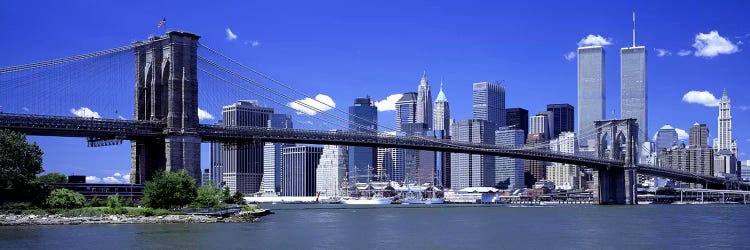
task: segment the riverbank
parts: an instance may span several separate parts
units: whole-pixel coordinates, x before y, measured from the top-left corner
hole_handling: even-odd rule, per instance
[[[135,216],[119,214],[114,214],[91,216],[67,216],[59,214],[46,214],[42,215],[36,214],[0,214],[0,226],[44,225],[69,225],[92,224],[169,224],[192,223],[232,223],[257,222],[259,218],[274,213],[266,209],[259,209],[254,211],[242,211],[233,215],[226,217],[203,215],[179,215],[141,216]]]

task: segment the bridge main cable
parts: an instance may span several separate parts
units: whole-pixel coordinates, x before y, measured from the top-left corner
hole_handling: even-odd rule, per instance
[[[137,46],[137,44],[132,44],[130,45],[124,46],[95,52],[68,57],[39,62],[21,65],[0,68],[0,74],[4,74],[21,71],[51,66],[83,60],[97,57],[121,52],[131,50]]]

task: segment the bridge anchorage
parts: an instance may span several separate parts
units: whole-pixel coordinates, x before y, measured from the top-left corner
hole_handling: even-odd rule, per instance
[[[638,125],[635,119],[619,119],[611,120],[595,121],[596,134],[598,142],[597,155],[599,158],[623,161],[624,166],[615,166],[611,165],[604,168],[600,168],[593,170],[593,181],[595,186],[593,194],[594,201],[599,204],[626,204],[630,205],[637,204],[637,167],[636,163],[638,152],[637,144],[638,138]]]

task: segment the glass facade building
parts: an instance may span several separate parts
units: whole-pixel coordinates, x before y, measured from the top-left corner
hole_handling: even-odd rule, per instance
[[[563,132],[574,132],[574,109],[572,105],[566,103],[564,104],[547,104],[547,111],[552,113],[552,118],[549,122],[551,123],[552,129],[552,138],[557,138]]]
[[[605,119],[605,76],[604,72],[605,62],[605,53],[603,47],[599,46],[590,46],[588,47],[582,47],[578,48],[578,70],[577,74],[578,82],[578,131],[579,145],[591,148],[596,148],[597,144],[596,139],[591,137],[595,134],[594,127],[594,121]],[[589,141],[593,144],[589,146]]]
[[[369,133],[377,134],[378,128],[378,119],[377,108],[371,98],[369,96],[362,98],[356,98],[353,106],[349,106],[349,127],[350,131]],[[367,175],[374,175],[377,152],[377,148],[369,147],[351,146],[349,149],[349,180],[352,182],[367,182]]]
[[[282,181],[281,196],[314,196],[316,191],[316,169],[320,160],[323,148],[315,146],[294,146],[290,147],[286,147],[282,149]]]
[[[500,189],[515,189],[524,188],[524,160],[515,158],[503,157],[495,157],[495,181]],[[526,134],[522,129],[502,128],[495,132],[495,145],[510,147],[520,147],[524,145]]]
[[[473,119],[476,119],[488,121],[492,123],[495,129],[492,129],[492,137],[494,137],[494,131],[500,127],[506,126],[505,94],[505,88],[497,83],[483,82],[473,83],[473,105],[472,107]]]
[[[251,194],[259,191],[263,175],[264,161],[263,153],[264,143],[224,143],[222,150],[223,182],[229,187],[231,193],[238,192],[245,194]],[[253,127],[266,127],[270,118],[273,113],[273,108],[259,106],[258,101],[246,101],[242,100],[230,105],[224,106],[222,110],[222,121],[224,126]]]
[[[646,57],[647,55],[645,46],[636,46],[638,47],[621,48],[621,55],[621,118],[636,118],[639,127],[638,140],[638,146],[648,140],[648,112],[647,103],[648,99],[647,92],[646,63]]]
[[[510,108],[506,110],[506,126],[512,129],[520,129],[524,131],[524,135],[529,134],[529,119],[528,110],[521,108]],[[524,144],[525,142],[525,136],[524,137]]]

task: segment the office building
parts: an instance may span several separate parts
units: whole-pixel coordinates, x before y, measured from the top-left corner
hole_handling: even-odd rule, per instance
[[[531,117],[530,127],[529,132],[531,134],[544,134],[543,135],[545,141],[550,139],[552,134],[550,122],[552,114],[549,112],[542,112],[538,114]]]
[[[246,143],[224,143],[222,147],[222,151],[223,181],[232,193],[237,192],[245,194],[252,194],[258,192],[262,181],[264,164],[263,151],[264,144],[260,143]],[[224,126],[248,127],[266,127],[273,111],[273,108],[263,107],[259,106],[258,102],[253,100],[248,101],[242,100],[222,108],[222,121]]]
[[[706,124],[695,123],[689,130],[689,142],[688,146],[691,148],[708,148],[708,138],[709,130]]]
[[[345,182],[349,163],[348,154],[349,149],[347,146],[337,145],[324,145],[322,151],[319,163],[316,170],[316,187],[315,192],[319,193],[322,196],[339,196],[343,194],[340,192],[341,184]]]
[[[659,129],[656,135],[656,152],[659,152],[665,149],[667,149],[677,145],[678,139],[678,135],[675,128],[667,124]]]
[[[449,103],[447,98],[443,90],[443,84],[441,80],[440,90],[434,103],[434,112],[433,131],[445,131],[445,137],[449,137],[450,125],[450,114]]]
[[[529,119],[528,110],[521,108],[510,108],[506,110],[506,126],[511,129],[520,129],[524,131],[524,135],[529,133]],[[527,136],[524,136],[524,144]]]
[[[543,161],[535,160],[525,160],[524,175],[524,179],[526,187],[531,188],[538,180],[547,180],[547,174],[546,170],[547,166],[547,162]],[[542,150],[547,150],[550,144],[545,143],[544,134],[539,133],[537,134],[529,134],[527,137],[527,146],[532,146],[537,149]]]
[[[605,66],[605,53],[603,47],[600,46],[578,47],[578,70],[577,74],[578,82],[578,115],[577,134],[579,138],[579,146],[592,149],[596,149],[598,144],[595,139],[588,139],[591,135],[595,135],[594,125],[594,121],[605,119],[605,74],[604,70]]]
[[[558,189],[569,190],[582,188],[581,175],[580,169],[576,165],[557,163],[552,163],[547,169],[547,180],[553,182]],[[553,139],[550,143],[550,147],[551,151],[572,154],[576,154],[577,150],[575,133],[571,132],[563,132],[557,139]]]
[[[319,163],[322,153],[322,147],[312,146],[291,146],[282,148],[282,178],[281,196],[312,196],[316,195],[316,169]]]
[[[437,174],[435,171],[435,152],[431,151],[411,149],[403,149],[404,159],[404,173],[408,182],[423,183],[434,183]],[[423,123],[406,123],[401,125],[406,136],[434,137],[433,131],[427,131],[427,124]]]
[[[750,181],[750,160],[746,160],[742,162],[741,171],[741,177],[746,181]]]
[[[552,129],[552,136],[549,138],[556,138],[563,132],[574,132],[574,123],[575,119],[574,113],[574,109],[572,105],[566,103],[562,104],[547,104],[547,112],[553,113],[549,121],[551,125]]]
[[[481,186],[490,187],[495,185],[495,173],[494,156],[453,153],[451,156],[451,189],[458,190],[468,187],[479,187]],[[451,140],[459,142],[465,142],[483,144],[494,144],[494,135],[495,127],[494,123],[480,119],[472,119],[468,120],[461,120],[452,126]]]
[[[730,151],[733,155],[737,156],[736,147],[732,149],[732,127],[731,106],[731,102],[727,95],[726,89],[725,89],[719,103],[718,130],[718,145],[714,145],[714,149],[717,153],[722,150],[726,150]]]
[[[392,180],[390,181],[403,182],[404,180],[404,161],[403,163],[404,155],[404,149],[396,148],[378,148],[377,157],[377,174],[378,178],[376,180],[381,181]]]
[[[495,157],[495,179],[496,186],[500,189],[517,189],[524,188],[524,160],[515,158],[503,157]],[[506,147],[523,147],[526,135],[522,129],[508,128],[501,128],[495,132],[495,145]]]
[[[435,169],[437,173],[437,179],[435,185],[445,187],[450,187],[451,183],[450,177],[451,167],[450,156],[451,158],[451,153],[447,152],[435,152]],[[450,138],[446,134],[449,132],[442,130],[435,130],[435,138],[439,140],[449,140]]]
[[[223,162],[222,158],[223,154],[223,148],[222,143],[218,142],[211,142],[210,145],[210,167],[211,179],[217,186],[222,187],[224,186],[223,177]],[[223,121],[219,120],[217,123],[217,125],[223,124]]]
[[[433,130],[433,111],[432,100],[430,88],[427,81],[426,70],[421,79],[418,87],[417,98],[416,116],[415,123],[422,123],[426,124],[428,130]]]
[[[737,169],[738,162],[735,156],[728,150],[724,149],[717,152],[714,157],[714,175],[721,177],[728,177],[730,178],[738,176]]]
[[[281,151],[283,147],[289,146],[293,146],[293,144],[285,143],[264,143],[263,152],[264,155],[263,162],[264,173],[263,178],[262,190],[265,195],[277,194],[280,192],[281,184],[281,173],[282,163],[281,158],[282,154]],[[285,114],[271,114],[268,123],[268,127],[273,128],[293,128],[293,124],[291,115]]]
[[[716,175],[715,160],[713,150],[707,147],[698,147],[690,148],[681,143],[658,152],[659,164],[660,167],[667,168],[700,174],[705,175]]]
[[[642,145],[644,141],[648,141],[648,115],[647,74],[647,50],[645,46],[636,46],[635,31],[635,13],[633,13],[633,34],[631,47],[621,48],[620,52],[621,60],[620,76],[621,84],[621,118],[635,118],[639,126],[638,141],[638,145]]]
[[[395,105],[396,111],[396,131],[402,131],[402,124],[409,123],[416,123],[417,98],[417,93],[413,92],[408,92],[403,94],[401,98],[397,101]]]
[[[378,132],[378,113],[373,101],[369,96],[362,98],[356,98],[353,106],[349,106],[349,127],[350,131],[374,134]],[[353,182],[367,182],[367,176],[373,176],[374,172],[377,154],[377,148],[373,147],[349,146],[349,181]]]
[[[494,129],[488,131],[492,131],[492,135],[489,136],[494,138],[494,131],[500,127],[506,126],[505,95],[505,88],[497,83],[483,82],[473,83],[473,108],[472,106],[473,119],[477,119],[492,122]]]
[[[201,182],[202,186],[209,186],[212,184],[214,184],[211,179],[210,167],[206,169],[203,169],[203,171],[201,177]]]

